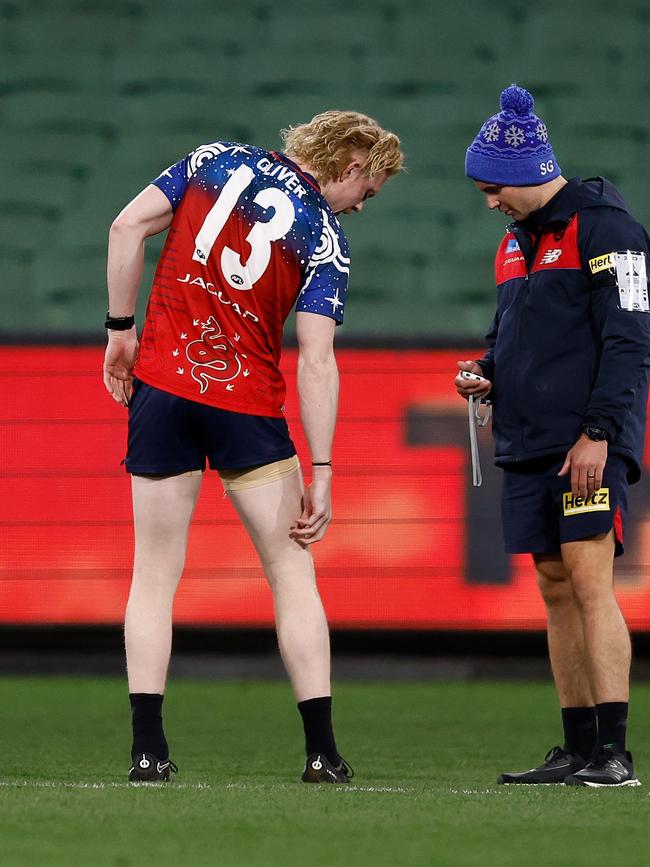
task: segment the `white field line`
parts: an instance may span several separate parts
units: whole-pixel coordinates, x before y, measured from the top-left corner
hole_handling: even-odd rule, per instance
[[[56,789],[65,788],[99,790],[109,789],[152,788],[166,788],[170,786],[173,790],[179,789],[208,790],[213,789],[211,785],[203,783],[192,784],[178,783],[168,783],[112,782],[97,782],[93,783],[87,782],[76,782],[41,780],[5,781],[0,780],[0,788],[35,788]]]
[[[0,780],[0,789],[40,788],[49,789],[79,789],[98,790],[144,788],[162,788],[200,790],[214,790],[212,785],[204,783],[189,784],[173,782],[169,783],[86,782],[40,780],[16,780],[12,781]],[[415,790],[400,787],[348,786],[332,786],[337,791],[352,793],[356,792],[410,794]],[[223,788],[230,790],[234,789],[249,790],[288,788],[295,788],[285,784],[277,785],[242,783],[227,783]]]
[[[339,787],[340,790],[350,792],[388,793],[407,794],[411,794],[416,790],[399,787],[376,787],[370,786],[366,787],[358,786],[354,786],[350,787],[346,786],[347,787]]]
[[[378,787],[368,786],[369,787],[342,785],[332,785],[328,784],[321,787],[327,790],[330,789],[343,792],[395,793],[400,794],[411,794],[416,790],[397,787]],[[289,785],[285,784],[278,785],[259,783],[228,783],[226,789],[243,789],[294,788],[293,784]],[[309,786],[310,790],[313,787]]]
[[[172,790],[217,791],[221,789],[233,790],[296,789],[295,784],[238,783],[232,782],[217,786],[206,783],[197,783],[191,784],[174,782],[168,783],[86,782],[43,780],[0,780],[0,789],[19,789],[23,788],[100,790],[141,788],[146,789],[159,789],[168,788]],[[336,785],[324,787],[334,789],[339,792],[352,793],[423,795],[445,794],[465,796],[481,796],[490,795],[499,797],[512,796],[519,787],[514,786],[482,789],[455,789],[433,790],[384,786],[361,786]]]

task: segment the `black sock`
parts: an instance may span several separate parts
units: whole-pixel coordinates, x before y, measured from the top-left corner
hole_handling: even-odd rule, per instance
[[[154,755],[163,762],[169,758],[168,745],[164,734],[162,722],[162,705],[164,696],[160,694],[136,693],[129,695],[131,706],[133,734],[132,758],[141,753],[148,752]]]
[[[610,748],[618,752],[624,753],[626,749],[626,736],[628,712],[628,702],[609,702],[596,705],[596,709],[598,724],[598,745]]]
[[[330,695],[299,702],[297,706],[303,720],[306,754],[323,753],[332,764],[339,766],[341,759],[337,750],[332,727],[331,714],[331,708],[332,700]]]
[[[561,709],[564,734],[564,748],[572,753],[576,753],[584,758],[590,757],[597,743],[597,719],[595,707],[569,707]]]

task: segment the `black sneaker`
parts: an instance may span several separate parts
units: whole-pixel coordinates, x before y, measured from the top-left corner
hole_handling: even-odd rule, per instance
[[[641,784],[634,773],[632,756],[630,752],[621,753],[607,747],[603,747],[598,749],[587,765],[579,771],[567,777],[564,781],[566,785],[594,787],[609,787],[640,786]]]
[[[342,759],[340,765],[336,767],[322,754],[314,753],[307,757],[305,767],[301,778],[304,783],[314,783],[345,784],[350,782],[354,775],[353,769]]]
[[[169,759],[161,762],[155,755],[145,752],[136,756],[133,760],[133,764],[129,771],[128,778],[129,782],[170,782],[170,772],[178,773],[178,767]]]
[[[497,779],[497,784],[520,784],[533,785],[560,784],[564,782],[566,777],[584,768],[587,763],[586,759],[576,753],[572,753],[559,746],[555,746],[547,753],[543,762],[540,766],[523,772],[513,773],[502,773]]]

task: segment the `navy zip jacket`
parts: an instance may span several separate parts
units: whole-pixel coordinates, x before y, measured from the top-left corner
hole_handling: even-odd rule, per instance
[[[620,193],[604,178],[586,179],[573,178],[547,204],[523,221],[510,224],[496,256],[495,267],[499,306],[487,338],[489,350],[479,363],[493,386],[491,396],[494,406],[493,431],[497,466],[553,454],[564,455],[579,439],[583,424],[606,429],[610,439],[609,452],[623,456],[629,462],[629,482],[638,481],[642,460],[647,398],[647,369],[650,363],[650,317],[646,265],[650,240],[643,227],[629,214]]]

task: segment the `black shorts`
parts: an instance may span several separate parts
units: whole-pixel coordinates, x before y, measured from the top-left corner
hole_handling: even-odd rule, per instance
[[[128,447],[125,461],[128,472],[136,474],[173,474],[205,469],[207,459],[210,469],[238,469],[264,465],[292,457],[296,452],[284,418],[256,416],[220,409],[179,397],[151,386],[136,379],[129,407]]]
[[[502,494],[502,516],[506,553],[558,553],[562,543],[580,540],[607,533],[614,527],[616,540],[616,557],[623,553],[623,525],[627,515],[628,465],[624,459],[616,455],[609,455],[604,471],[602,487],[587,501],[572,497],[570,475],[561,477],[557,475],[564,462],[565,456],[553,455],[524,463],[504,466],[504,476]]]

